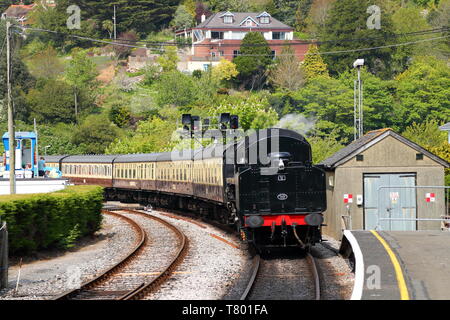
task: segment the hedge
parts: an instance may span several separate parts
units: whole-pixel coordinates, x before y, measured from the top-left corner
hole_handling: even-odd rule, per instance
[[[103,188],[96,186],[70,186],[65,189],[57,192],[38,194],[10,195],[0,196],[0,220],[7,222],[10,242],[9,250],[12,255],[25,254],[42,249],[53,248],[65,248],[73,246],[73,242],[80,237],[92,234],[100,229],[102,218],[101,212],[103,199]]]

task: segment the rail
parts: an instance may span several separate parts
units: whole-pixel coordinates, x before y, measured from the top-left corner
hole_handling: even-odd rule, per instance
[[[146,240],[146,236],[145,232],[135,221],[117,213],[112,211],[102,210],[103,213],[111,215],[123,220],[130,224],[136,232],[138,236],[138,240],[136,244],[128,254],[120,261],[93,279],[81,284],[80,288],[72,289],[65,292],[55,297],[54,300],[68,300],[72,299],[78,295],[84,290],[88,290],[102,283],[108,279],[116,273],[120,271],[120,269],[132,260],[138,252],[143,246]]]
[[[122,208],[121,211],[142,216],[157,221],[174,231],[180,242],[178,249],[175,256],[167,267],[154,278],[150,281],[140,283],[132,289],[124,292],[120,291],[114,291],[114,299],[119,300],[135,300],[143,297],[160,286],[172,273],[177,266],[184,258],[187,252],[188,246],[188,241],[185,235],[176,227],[163,219],[139,211]],[[56,297],[55,300],[66,300],[77,299],[84,291],[88,292],[98,286],[120,273],[124,266],[134,260],[148,242],[147,237],[145,232],[134,220],[115,212],[103,210],[104,213],[116,216],[126,221],[131,224],[138,234],[138,239],[137,243],[134,247],[122,260],[94,279],[82,284],[79,288],[68,291]],[[97,292],[101,296],[101,291]]]
[[[176,254],[169,265],[154,279],[150,282],[137,289],[133,292],[125,295],[119,298],[121,300],[136,300],[141,298],[148,294],[159,287],[166,279],[168,279],[174,270],[183,260],[187,253],[188,247],[188,240],[184,233],[180,231],[177,227],[171,224],[165,220],[136,210],[125,209],[123,211],[151,218],[165,225],[169,228],[174,231],[174,232],[180,240],[180,244]]]
[[[250,296],[257,278],[258,274],[260,270],[261,261],[261,257],[258,255],[256,255],[253,260],[251,276],[250,275],[249,281],[245,289],[240,298],[240,300],[247,300]],[[321,292],[320,279],[318,269],[314,257],[308,252],[306,252],[306,259],[311,270],[314,282],[315,292],[315,300],[321,300]]]

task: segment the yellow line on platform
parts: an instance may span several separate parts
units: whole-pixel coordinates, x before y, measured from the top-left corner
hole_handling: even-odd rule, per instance
[[[372,234],[379,240],[387,252],[389,256],[394,267],[398,284],[398,285],[400,292],[400,296],[401,300],[409,300],[409,295],[405,280],[403,274],[400,264],[396,256],[388,244],[376,231],[372,230],[371,229]]]

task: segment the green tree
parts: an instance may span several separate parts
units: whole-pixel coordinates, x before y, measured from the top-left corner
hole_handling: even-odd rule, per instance
[[[270,69],[269,74],[269,81],[275,88],[283,90],[294,91],[298,89],[303,85],[304,81],[304,75],[303,71],[300,67],[300,63],[295,55],[295,52],[293,48],[289,46],[284,46],[280,56],[276,58],[275,63]]]
[[[439,130],[439,126],[443,124],[435,120],[427,120],[427,121],[419,123],[414,122],[412,125],[408,126],[402,134],[404,137],[414,142],[423,147],[428,149],[432,148],[439,147],[445,143],[447,143],[447,133],[443,131]]]
[[[398,8],[392,16],[393,23],[395,32],[401,34],[431,29],[431,28],[422,14],[419,8],[410,6],[402,8]],[[393,71],[396,73],[400,73],[407,69],[414,55],[424,55],[433,51],[434,42],[425,42],[416,44],[400,47],[395,51],[393,66]],[[427,38],[430,37],[426,35],[421,37],[415,36],[404,36],[397,38],[399,42],[408,42]]]
[[[223,58],[222,58],[217,66],[215,66],[212,70],[212,76],[219,80],[220,81],[229,81],[237,77],[238,73],[239,74],[237,70],[236,65],[232,62]]]
[[[158,57],[156,61],[161,67],[163,71],[164,72],[168,72],[177,70],[177,64],[179,60],[177,52],[177,48],[174,46],[168,46],[162,55]]]
[[[212,107],[208,113],[212,116],[217,116],[218,114],[227,112],[229,113],[238,115],[241,128],[244,130],[255,129],[262,129],[271,127],[278,122],[278,116],[275,110],[271,108],[267,100],[268,99],[258,97],[252,94],[251,96],[243,99],[242,97],[237,98],[230,101],[224,102],[217,107]]]
[[[272,62],[272,54],[267,42],[260,32],[248,32],[242,41],[240,49],[241,55],[237,56],[233,61],[236,65],[239,74],[238,79],[243,85],[251,90],[254,88],[260,88],[266,79],[266,69]]]
[[[62,74],[64,70],[64,66],[58,59],[56,50],[50,45],[40,52],[39,52],[34,55],[29,60],[29,65],[30,71],[33,76],[37,78],[43,78],[45,79],[56,78]]]
[[[112,21],[110,20],[104,20],[102,23],[102,29],[106,31],[107,31],[108,35],[109,33],[109,38],[112,39],[114,29],[114,25]]]
[[[184,5],[180,5],[176,10],[174,18],[171,23],[176,29],[180,29],[189,28],[193,26],[193,21],[194,17],[187,9]]]
[[[96,79],[98,72],[94,63],[91,59],[89,59],[85,51],[75,51],[65,71],[65,78],[72,87],[73,89],[73,94],[77,108],[76,112],[85,111],[89,112],[95,99],[95,90],[98,86],[98,82]],[[84,104],[80,104],[81,98],[84,95]],[[88,110],[84,110],[87,106]]]
[[[159,106],[171,105],[180,106],[185,106],[195,101],[197,97],[197,89],[194,81],[192,77],[188,75],[182,73],[178,71],[171,71],[171,72],[164,73],[156,84],[158,89],[156,100]]]
[[[29,15],[29,20],[34,27],[54,31],[56,33],[44,32],[32,32],[31,35],[32,38],[36,37],[46,43],[51,43],[55,48],[60,49],[64,52],[68,52],[75,47],[89,47],[93,44],[91,42],[71,37],[71,35],[98,38],[99,36],[98,30],[101,26],[101,20],[94,20],[91,16],[87,15],[81,2],[85,0],[57,0],[57,6],[51,7],[38,5]],[[69,29],[67,26],[69,16],[66,9],[71,5],[79,5],[81,7],[81,12],[80,29]]]
[[[334,2],[329,12],[323,30],[320,31],[321,40],[325,42],[319,47],[321,52],[343,51],[382,46],[392,44],[395,39],[390,37],[394,32],[389,11],[385,9],[384,2],[381,0],[374,1],[368,0],[340,0]],[[364,58],[369,71],[383,78],[389,78],[393,76],[391,68],[395,48],[384,48],[375,50],[355,52],[355,51],[336,54],[328,54],[323,57],[329,68],[331,74],[336,75],[352,68],[353,62],[358,58]],[[372,5],[378,5],[381,9],[381,30],[367,28],[367,21],[370,16],[367,12],[367,8]],[[343,41],[348,38],[361,39],[352,41]]]
[[[52,123],[63,122],[68,123],[75,120],[75,109],[73,95],[73,90],[70,85],[62,81],[51,79],[49,80],[42,80],[37,83],[36,88],[30,90],[27,96],[27,102],[31,108],[30,120],[35,117],[38,123]]]
[[[297,106],[293,108],[293,112],[304,114],[308,118],[314,118],[317,120],[315,128],[315,135],[327,135],[334,131],[341,139],[345,138],[349,138],[353,136],[353,88],[348,87],[344,82],[333,78],[320,77],[311,79],[303,88],[291,95],[296,101]]]
[[[137,128],[136,132],[126,137],[116,139],[112,145],[107,148],[106,152],[111,154],[124,153],[148,153],[155,152],[170,151],[174,144],[173,143],[171,138],[176,129],[175,121],[170,120],[166,121],[156,116],[148,120],[140,121]]]
[[[314,0],[299,0],[298,5],[295,17],[295,26],[297,31],[304,31],[307,25],[306,20],[308,16],[311,6]]]
[[[106,115],[103,114],[99,115],[89,115],[78,128],[74,132],[71,142],[77,146],[86,154],[104,154],[107,147],[116,139],[120,136],[120,131],[114,124],[110,122]]]
[[[109,113],[109,118],[111,122],[112,122],[120,128],[122,128],[126,126],[129,122],[131,118],[131,113],[129,109],[125,107],[120,105],[114,104],[110,110]]]
[[[16,119],[27,121],[30,111],[25,99],[25,96],[30,89],[35,85],[35,78],[30,74],[19,53],[20,38],[13,32],[13,38],[11,52],[11,58],[12,72],[11,76],[12,96],[14,100],[14,106]],[[0,50],[0,82],[3,85],[0,85],[0,121],[7,113],[6,109],[7,102],[6,98],[7,90],[6,84],[7,80],[6,49],[4,45],[6,40],[5,38],[6,32],[6,21],[0,18],[0,49],[3,45],[3,50]]]
[[[407,126],[415,122],[419,123],[427,119],[435,119],[439,121],[448,121],[450,118],[450,101],[448,97],[450,96],[450,69],[445,62],[429,56],[415,58],[414,61],[407,71],[398,76],[396,99],[399,102],[395,105],[394,120],[402,131]]]
[[[304,60],[302,63],[302,68],[304,71],[305,75],[308,80],[319,76],[323,76],[327,77],[329,76],[327,66],[324,62],[319,52],[317,45],[313,44],[310,45]]]
[[[83,16],[88,17],[99,23],[112,18],[114,5],[116,6],[117,26],[118,32],[123,32],[129,30],[139,30],[140,35],[144,35],[152,31],[156,31],[169,24],[181,0],[136,0],[132,1],[122,0],[111,1],[107,0],[71,0],[71,4],[76,4],[80,6]]]
[[[329,134],[324,136],[312,136],[307,139],[311,146],[313,158],[313,163],[319,163],[324,160],[331,156],[338,151],[344,147],[344,141],[339,141],[339,138],[335,131],[333,131]]]

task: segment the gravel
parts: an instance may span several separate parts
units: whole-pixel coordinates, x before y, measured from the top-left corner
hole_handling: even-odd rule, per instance
[[[62,252],[47,252],[49,258],[24,263],[21,269],[20,282],[17,293],[14,292],[19,268],[17,264],[9,267],[8,288],[0,291],[0,300],[10,299],[31,300],[37,300],[50,299],[54,296],[66,291],[74,286],[93,278],[97,274],[118,262],[130,251],[136,240],[136,236],[132,227],[118,218],[108,215],[104,215],[102,229],[96,233],[95,240],[87,243],[80,242],[73,250]]]
[[[159,290],[147,296],[146,299],[157,300],[206,300],[210,299],[215,300],[221,299],[234,284],[243,269],[245,269],[248,258],[247,252],[239,249],[239,244],[234,236],[227,234],[221,230],[207,224],[203,224],[203,228],[196,224],[181,220],[168,217],[154,210],[152,214],[168,221],[179,228],[186,236],[189,240],[189,245],[188,252],[184,260],[177,268],[169,280],[162,284]],[[213,234],[220,237],[233,244],[230,245],[210,235]],[[231,246],[235,244],[238,248]]]
[[[322,244],[318,244],[313,247],[311,253],[315,258],[321,282],[321,300],[345,300],[350,299],[354,283],[354,274],[346,260],[337,254],[340,246],[340,242],[328,236],[324,235],[323,238],[327,240]]]

